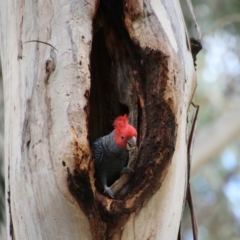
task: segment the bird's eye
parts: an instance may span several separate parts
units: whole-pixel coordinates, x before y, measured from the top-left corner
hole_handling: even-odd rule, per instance
[[[124,140],[125,139],[124,136],[121,136],[121,139]]]

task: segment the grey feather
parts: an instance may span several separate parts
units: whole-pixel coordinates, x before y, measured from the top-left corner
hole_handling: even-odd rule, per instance
[[[117,146],[114,141],[114,131],[110,133],[110,134],[97,139],[93,144],[92,147],[93,156],[95,164],[95,174],[96,178],[102,185],[104,189],[104,192],[108,194],[113,199],[113,194],[109,188],[120,176],[123,169],[127,166],[129,157],[129,153],[127,149]]]

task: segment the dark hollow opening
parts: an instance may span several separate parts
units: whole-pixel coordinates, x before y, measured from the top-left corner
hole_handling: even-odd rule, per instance
[[[169,77],[168,68],[168,57],[159,50],[154,50],[147,47],[143,49],[131,40],[121,20],[121,15],[117,14],[114,7],[105,8],[100,5],[93,24],[93,39],[91,57],[91,83],[90,102],[89,125],[89,140],[91,144],[99,137],[110,133],[113,129],[112,123],[117,116],[130,113],[132,123],[138,128],[138,135],[139,147],[135,161],[134,173],[127,183],[124,187],[123,192],[119,192],[119,200],[144,190],[144,194],[139,199],[139,203],[154,193],[154,191],[160,187],[163,174],[170,164],[171,158],[174,151],[176,126],[174,116],[169,105],[164,98],[164,94]],[[144,100],[144,105],[139,108],[139,99]],[[147,178],[146,172],[149,173]]]
[[[93,24],[93,29],[99,29],[94,32],[91,55],[91,83],[90,102],[89,125],[89,140],[91,144],[99,137],[109,134],[113,129],[113,121],[117,116],[130,113],[127,106],[119,102],[118,95],[118,88],[116,78],[112,77],[114,76],[112,65],[113,60],[110,55],[106,45],[106,39],[108,36],[108,32],[112,32],[111,25],[104,26],[104,22],[100,28],[99,26],[98,28],[99,22],[103,23],[106,17],[105,18],[100,7],[96,16],[95,20]]]

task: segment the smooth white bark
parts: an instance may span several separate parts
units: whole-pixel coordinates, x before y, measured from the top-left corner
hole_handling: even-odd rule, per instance
[[[5,103],[5,150],[7,191],[10,195],[10,206],[7,205],[8,223],[8,239],[12,239],[10,235],[11,221],[12,220],[15,239],[91,239],[90,227],[87,219],[70,193],[67,186],[67,171],[62,162],[66,163],[72,172],[73,162],[72,148],[70,144],[70,125],[68,121],[68,111],[76,112],[78,125],[82,134],[78,139],[84,147],[88,147],[86,125],[86,117],[82,107],[87,103],[84,97],[85,91],[90,89],[89,53],[91,49],[91,42],[92,20],[96,6],[96,2],[71,1],[2,1],[1,6],[1,55],[3,71]],[[46,81],[46,60],[55,61],[56,69]],[[51,54],[51,48],[47,45],[35,43],[24,43],[30,40],[38,40],[49,42],[59,50]],[[81,60],[83,65],[78,66]]]

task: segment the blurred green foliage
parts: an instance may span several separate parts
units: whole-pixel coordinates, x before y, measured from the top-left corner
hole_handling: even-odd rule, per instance
[[[240,100],[240,20],[240,0],[216,0],[200,1],[194,0],[193,3],[195,13],[203,35],[202,41],[203,49],[197,58],[198,87],[194,97],[193,102],[200,105],[200,113],[198,119],[198,131],[211,122],[218,118],[232,106],[238,104]],[[198,171],[191,179],[192,189],[197,220],[199,228],[199,240],[235,240],[240,239],[240,137],[238,138],[210,162]],[[181,0],[183,11],[190,37],[198,38],[192,17],[186,3],[186,0]],[[182,235],[185,240],[193,240],[192,235],[189,210],[186,208],[184,215],[182,224],[183,228]],[[219,129],[219,131],[227,131],[227,125],[225,129]]]

